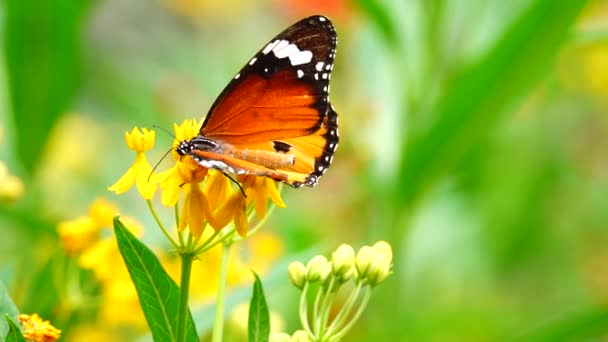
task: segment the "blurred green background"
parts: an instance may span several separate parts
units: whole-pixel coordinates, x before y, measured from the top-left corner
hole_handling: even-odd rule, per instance
[[[78,270],[78,283],[87,290],[69,288],[67,267],[79,267],[65,257],[56,224],[83,215],[95,199],[104,197],[146,226],[145,242],[162,246],[162,239],[137,192],[118,197],[105,190],[128,168],[134,154],[126,148],[122,134],[133,127],[170,126],[187,118],[201,118],[235,72],[277,32],[310,13],[330,16],[340,37],[330,96],[340,116],[341,143],[330,170],[315,189],[283,189],[287,208],[275,211],[265,231],[281,240],[281,255],[263,279],[271,309],[282,318],[286,332],[297,329],[297,291],[287,283],[286,262],[329,251],[344,242],[357,247],[380,240],[390,241],[394,251],[394,275],[375,290],[369,309],[346,341],[492,341],[501,340],[594,341],[608,338],[608,1],[376,0],[273,0],[256,2],[199,0],[104,0],[3,0],[0,11],[0,278],[22,312],[38,312],[64,331],[65,340],[76,340],[81,327],[90,326],[89,340],[109,340],[103,333],[112,330],[114,340],[132,341],[146,329],[100,322],[94,295],[100,291],[89,271]],[[208,332],[211,317],[206,302],[193,303],[193,313],[200,329]],[[155,149],[147,155],[153,163],[171,146],[171,138],[159,132]],[[249,296],[248,287],[230,292],[230,308]],[[75,293],[87,295],[74,302]]]

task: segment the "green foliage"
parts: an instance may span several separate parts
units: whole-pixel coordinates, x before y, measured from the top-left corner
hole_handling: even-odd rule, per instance
[[[269,340],[270,328],[270,319],[269,312],[260,278],[255,272],[253,272],[255,279],[253,287],[253,293],[251,299],[249,308],[248,329],[248,341],[255,342],[266,342]]]
[[[19,327],[15,324],[13,320],[10,316],[6,315],[5,317],[9,327],[9,330],[5,340],[7,342],[25,342],[25,340],[23,336]]]
[[[401,200],[392,203],[412,203],[432,185],[438,183],[440,178],[450,172],[473,147],[484,142],[492,134],[503,117],[521,105],[523,97],[544,75],[554,59],[560,44],[567,38],[573,23],[586,1],[563,1],[559,7],[552,0],[538,0],[532,2],[517,20],[514,20],[504,34],[479,62],[461,72],[446,86],[445,95],[430,112],[437,118],[430,128],[422,133],[413,134],[404,147],[405,154],[401,164],[395,196]]]
[[[143,311],[155,341],[177,341],[177,323],[179,296],[180,290],[173,280],[168,275],[153,252],[136,238],[116,217],[114,221],[114,228],[119,248],[137,291]],[[191,314],[189,312],[186,330],[186,341],[197,341],[198,339]]]
[[[16,318],[19,313],[18,310],[2,282],[0,282],[0,313],[6,315],[8,326],[2,322],[0,325],[0,339],[1,339],[8,335],[11,329],[12,319],[10,318]]]
[[[43,0],[34,2],[15,0],[5,1],[6,19],[4,35],[5,41],[4,45],[14,122],[17,128],[17,144],[18,154],[25,169],[31,174],[36,166],[52,127],[66,110],[73,99],[81,78],[81,27],[88,1],[72,0]]]

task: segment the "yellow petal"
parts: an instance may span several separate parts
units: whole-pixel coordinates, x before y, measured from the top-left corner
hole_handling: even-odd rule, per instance
[[[244,199],[243,201],[239,201],[239,207],[235,212],[234,220],[235,226],[237,232],[241,237],[245,237],[247,233],[248,229],[248,224],[246,212],[246,207]]]
[[[220,207],[222,205],[227,201],[229,195],[230,185],[229,180],[222,173],[218,172],[209,172],[209,177],[205,183],[204,191],[206,195],[209,202],[209,207],[213,210]]]
[[[281,208],[285,208],[287,206],[286,205],[282,199],[282,198],[278,189],[277,190],[276,182],[269,178],[265,178],[266,186],[268,195],[275,204],[276,205]]]
[[[235,216],[236,211],[238,211],[242,205],[240,202],[244,202],[243,200],[244,198],[240,192],[233,192],[233,193],[221,208],[217,212],[215,215],[209,218],[209,222],[216,231],[221,229],[225,227]]]
[[[185,190],[181,211],[180,218],[178,226],[178,229],[180,232],[184,230],[188,225],[189,219],[188,215],[190,214],[190,202],[191,200],[189,188],[190,184],[185,184],[187,185],[184,185]]]
[[[184,182],[179,173],[176,167],[174,167],[164,172],[158,177],[163,177],[167,175],[164,179],[160,184],[162,190],[161,203],[166,206],[171,207],[175,206],[179,199],[181,191],[181,186]]]
[[[205,213],[208,212],[208,205],[203,193],[200,189],[199,185],[195,183],[196,184],[190,184],[191,189],[190,190],[189,214],[188,213],[189,220],[188,224],[189,226],[190,232],[195,238],[199,238],[202,234],[204,227]]]
[[[138,157],[135,164],[137,174],[136,178],[136,182],[137,188],[139,192],[143,198],[149,200],[153,198],[156,191],[157,184],[152,181],[151,177],[152,173],[152,169],[148,162],[143,153],[138,153]]]
[[[265,185],[263,177],[259,177],[255,181],[253,187],[247,189],[246,192],[249,203],[253,203],[256,213],[257,217],[261,219],[265,216],[267,207],[267,200],[265,188],[264,183]]]
[[[115,183],[107,189],[117,194],[122,194],[129,190],[134,183],[136,179],[137,173],[133,166],[128,169],[126,173]]]
[[[133,150],[137,152],[144,152],[151,149],[154,145],[155,137],[155,131],[150,131],[145,128],[143,128],[141,132],[137,127],[134,127],[130,134],[127,131],[125,136],[128,147]]]

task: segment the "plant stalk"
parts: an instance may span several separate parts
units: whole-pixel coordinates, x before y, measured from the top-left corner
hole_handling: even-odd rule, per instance
[[[177,330],[178,342],[186,342],[186,330],[188,319],[188,309],[189,289],[193,258],[193,254],[185,253],[181,255],[181,272],[180,297],[178,311],[178,325]]]
[[[224,315],[224,307],[225,295],[227,284],[227,276],[228,264],[230,248],[232,244],[231,241],[225,241],[222,245],[222,254],[220,268],[219,281],[216,302],[214,325],[213,331],[212,342],[222,342]]]

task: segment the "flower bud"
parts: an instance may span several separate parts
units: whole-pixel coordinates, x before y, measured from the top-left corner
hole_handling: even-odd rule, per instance
[[[359,281],[366,279],[369,273],[376,254],[376,250],[369,246],[363,246],[359,251],[356,256],[355,263],[358,274]]]
[[[372,247],[376,252],[376,254],[369,273],[368,278],[370,285],[374,286],[377,285],[386,279],[390,275],[390,271],[392,260],[392,250],[390,246],[387,242],[383,241],[379,241]]]
[[[269,338],[269,342],[289,342],[291,341],[291,337],[289,334],[281,332],[271,332]]]
[[[385,256],[389,263],[392,261],[392,249],[390,245],[385,241],[381,240],[372,246],[379,254],[385,255]]]
[[[325,270],[323,269],[328,262],[327,258],[323,256],[319,255],[312,258],[308,263],[306,267],[307,280],[311,282],[319,281],[321,278],[321,272]]]
[[[324,264],[320,264],[319,266],[320,276],[320,282],[323,284],[327,284],[329,279],[332,274],[332,263],[328,261]]]
[[[309,342],[311,341],[309,336],[307,332],[303,330],[298,330],[292,335],[291,340],[291,342]]]
[[[306,267],[300,262],[291,262],[288,267],[288,275],[290,280],[294,285],[296,287],[301,290],[306,280]]]
[[[354,277],[356,272],[356,268],[355,267],[351,267],[348,271],[343,274],[339,276],[337,276],[340,284],[346,283],[349,280]]]
[[[334,274],[340,277],[347,273],[353,266],[355,261],[355,254],[351,245],[343,244],[336,249],[332,254],[332,265]]]

